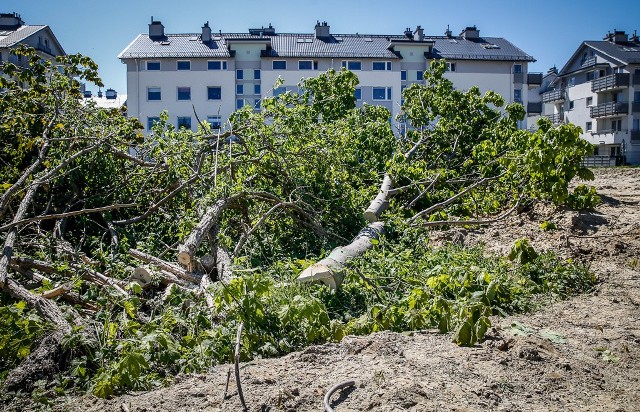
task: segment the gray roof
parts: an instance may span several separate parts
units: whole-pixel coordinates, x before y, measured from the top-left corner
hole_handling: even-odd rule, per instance
[[[504,38],[486,37],[481,37],[477,39],[464,39],[460,37],[434,37],[435,43],[433,53],[435,58],[444,58],[450,60],[490,60],[513,61],[520,61],[535,62],[534,58],[523,51]]]
[[[625,64],[636,64],[640,63],[640,44],[624,42],[625,43],[615,43],[608,41],[585,41],[584,43],[588,46]]]
[[[15,30],[0,30],[0,47],[11,47],[21,42],[30,36],[43,29],[47,27],[43,25],[24,25]]]
[[[266,42],[271,46],[263,53],[263,57],[354,58],[372,58],[397,59],[403,57],[393,51],[392,43],[425,44],[435,43],[432,56],[436,58],[479,60],[533,61],[536,60],[503,38],[481,38],[473,40],[466,40],[460,37],[425,37],[424,42],[410,41],[405,36],[353,34],[332,34],[329,38],[317,39],[314,34],[304,34],[282,33],[262,36],[245,33],[228,33],[212,34],[213,40],[208,44],[201,42],[200,33],[195,34],[167,34],[162,41],[152,41],[147,34],[141,34],[118,55],[119,59],[140,58],[178,58],[193,57],[226,58],[231,57],[233,53],[228,44],[246,42]]]

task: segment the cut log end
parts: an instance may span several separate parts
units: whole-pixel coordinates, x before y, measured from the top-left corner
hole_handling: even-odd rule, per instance
[[[305,269],[299,276],[297,280],[300,282],[311,282],[318,281],[323,283],[327,286],[333,290],[337,289],[340,285],[342,281],[342,276],[339,274],[333,272],[328,266],[321,264],[315,264]]]
[[[190,265],[192,260],[190,254],[188,253],[183,251],[183,252],[178,253],[178,262],[185,267],[189,268]]]

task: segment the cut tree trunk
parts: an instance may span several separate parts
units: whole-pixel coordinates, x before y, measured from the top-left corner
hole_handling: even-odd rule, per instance
[[[384,222],[373,222],[364,228],[349,245],[336,248],[325,258],[312,265],[307,268],[299,275],[298,280],[302,282],[321,281],[332,289],[337,289],[343,281],[344,276],[343,272],[350,260],[361,255],[373,245],[372,240],[377,240],[383,231]]]

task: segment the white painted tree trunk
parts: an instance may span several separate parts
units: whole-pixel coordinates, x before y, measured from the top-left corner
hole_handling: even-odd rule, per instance
[[[321,281],[332,289],[337,289],[341,284],[344,278],[344,270],[351,259],[361,255],[373,245],[372,240],[377,240],[383,231],[384,222],[373,222],[364,228],[349,245],[336,248],[326,257],[305,269],[298,277],[298,281],[302,282]]]

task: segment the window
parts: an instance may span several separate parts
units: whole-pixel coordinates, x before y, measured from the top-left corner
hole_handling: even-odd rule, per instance
[[[575,101],[571,100],[569,102],[569,110],[575,109],[574,108],[574,102]]]
[[[255,99],[254,102],[254,109],[256,110],[260,110],[261,108],[261,99]]]
[[[453,72],[457,71],[456,70],[456,63],[453,63],[447,62],[447,70]]]
[[[589,81],[594,80],[595,76],[595,72],[593,71],[586,73],[586,80]]]
[[[191,92],[190,87],[178,87],[177,92],[177,99],[180,101],[187,100],[191,100]]]
[[[273,90],[273,97],[278,96],[286,92],[286,87],[282,86],[278,87]]]
[[[405,70],[401,70],[401,79],[402,81],[406,81],[407,79],[407,71]]]
[[[179,116],[177,119],[177,127],[178,129],[182,128],[190,130],[191,128],[191,118],[190,116],[186,116],[182,117]]]
[[[237,99],[236,102],[236,108],[237,110],[241,109],[244,105],[244,99]]]
[[[260,95],[261,93],[261,85],[259,84],[254,84],[254,94]]]
[[[286,70],[287,68],[287,61],[275,60],[272,63],[272,69],[275,70]]]
[[[514,73],[522,73],[522,65],[520,64],[514,64]]]
[[[568,87],[571,87],[575,86],[576,81],[575,77],[570,77],[568,81]]]
[[[514,102],[522,102],[522,90],[520,89],[514,89]]]
[[[241,80],[244,78],[243,70],[242,69],[238,69],[237,71],[236,69],[236,79]]]
[[[236,93],[237,95],[241,95],[244,94],[244,89],[243,84],[237,84],[236,87]]]
[[[587,97],[586,100],[586,106],[589,107],[593,105],[593,97]]]
[[[423,79],[423,71],[417,71],[416,73],[416,77],[418,81],[422,81]]]
[[[373,87],[372,96],[373,100],[391,100],[391,87]]]
[[[640,130],[640,119],[633,119],[633,130],[636,131]]]
[[[351,71],[361,70],[361,62],[359,61],[342,61],[342,67],[345,68],[346,68]]]
[[[209,87],[208,86],[207,91],[208,100],[221,100],[221,87]]]
[[[587,131],[591,131],[592,129],[592,122],[590,121],[588,122],[586,122],[585,129]]]
[[[634,94],[634,98],[633,102],[636,103],[640,103],[640,91],[635,91]],[[637,75],[640,76],[640,74]]]
[[[622,120],[620,119],[616,119],[612,120],[612,130],[617,131],[621,131],[622,129]]]
[[[318,62],[316,61],[306,60],[302,60],[298,62],[298,69],[301,70],[317,70],[318,68]]]
[[[177,61],[177,70],[191,70],[190,61]]]
[[[356,88],[354,94],[355,100],[359,101],[362,100],[361,88]]]
[[[207,119],[207,121],[212,129],[219,129],[221,126],[221,117],[219,116],[208,116]]]
[[[147,130],[151,130],[153,126],[155,123],[160,121],[160,118],[158,117],[148,117],[147,120]]]
[[[160,62],[158,61],[147,61],[146,64],[146,70],[149,71],[159,71],[160,69]]]
[[[372,69],[375,71],[391,71],[392,69],[392,62],[375,62],[374,60]]]
[[[261,79],[261,70],[259,69],[254,69],[254,79],[258,80]]]
[[[148,87],[147,90],[147,100],[152,101],[157,101],[161,100],[161,88],[159,87]]]
[[[225,61],[208,61],[207,65],[207,69],[210,70],[227,70],[227,62]]]

